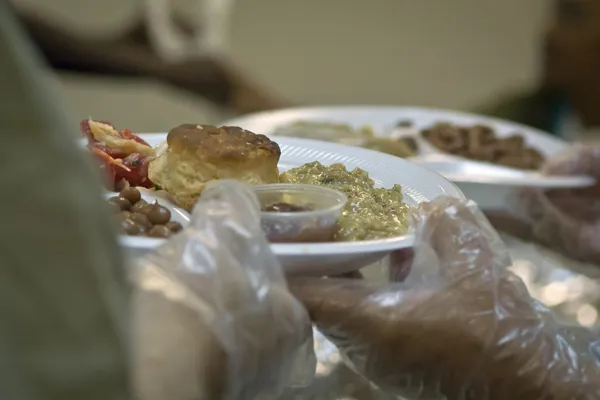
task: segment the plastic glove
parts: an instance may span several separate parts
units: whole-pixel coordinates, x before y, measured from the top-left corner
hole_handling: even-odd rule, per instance
[[[576,260],[600,264],[600,183],[592,187],[574,190],[554,190],[546,192],[534,190],[526,190],[519,196],[516,208],[526,221],[531,224],[531,232],[534,239],[551,248],[556,249]],[[591,146],[575,146],[565,153],[550,160],[543,169],[544,173],[552,175],[588,175],[600,182],[600,148]]]
[[[522,282],[506,269],[510,259],[499,237],[473,203],[465,204],[451,198],[442,198],[421,207],[417,223],[418,243],[411,272],[404,283],[381,289],[361,280],[311,279],[290,280],[290,289],[304,303],[317,326],[340,350],[351,366],[384,390],[411,399],[486,400],[600,399],[600,376],[590,341],[576,342],[578,336],[557,326],[545,308],[531,298]]]
[[[135,302],[136,325],[134,334],[136,387],[143,400],[211,399],[252,399],[258,394],[276,392],[285,385],[290,377],[297,383],[305,377],[295,374],[294,366],[302,373],[312,375],[315,365],[311,336],[312,330],[306,311],[289,293],[279,264],[261,231],[258,201],[244,185],[231,181],[219,181],[207,187],[193,212],[191,225],[155,252],[141,260],[134,280],[137,290]]]

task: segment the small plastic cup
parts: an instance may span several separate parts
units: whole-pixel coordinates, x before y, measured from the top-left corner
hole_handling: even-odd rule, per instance
[[[314,185],[296,184],[270,184],[251,187],[256,195],[261,206],[261,217],[262,227],[268,239],[274,243],[298,243],[321,242],[332,242],[337,226],[337,220],[348,199],[345,194],[336,190]],[[290,211],[272,211],[265,211],[269,206],[285,204],[302,210]]]

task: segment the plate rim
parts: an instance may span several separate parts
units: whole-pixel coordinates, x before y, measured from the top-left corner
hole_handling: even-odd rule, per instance
[[[551,189],[570,188],[574,189],[592,186],[596,182],[593,178],[589,176],[580,175],[576,176],[548,176],[532,174],[528,176],[520,177],[485,177],[481,178],[473,177],[466,177],[465,175],[448,173],[445,177],[452,182],[461,183],[469,183],[494,186],[527,187],[531,187],[543,189]]]
[[[288,113],[289,112],[320,112],[327,111],[339,112],[343,111],[382,112],[408,112],[413,111],[420,112],[435,113],[454,114],[457,116],[467,118],[473,118],[490,121],[492,123],[497,124],[510,125],[525,130],[530,131],[542,136],[558,145],[565,145],[567,142],[544,131],[521,123],[490,116],[463,111],[432,107],[405,106],[383,105],[323,105],[325,106],[291,107],[257,112],[243,115],[226,120],[221,123],[223,125],[229,125],[235,122],[253,119],[259,116],[264,116]]]
[[[365,252],[364,247],[373,248],[368,253],[389,252],[412,245],[414,241],[414,233],[410,233],[396,237],[373,240],[349,242],[304,243],[270,243],[270,248],[276,255],[293,256],[306,256],[321,255],[327,256],[348,255],[360,252]],[[118,234],[118,242],[125,247],[134,249],[149,250],[155,249],[165,243],[168,239],[134,236]]]

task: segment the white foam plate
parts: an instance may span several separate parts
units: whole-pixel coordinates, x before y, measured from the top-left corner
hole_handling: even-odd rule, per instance
[[[415,135],[419,129],[431,126],[438,122],[447,122],[467,125],[484,124],[492,127],[500,138],[516,133],[522,134],[528,145],[538,149],[546,158],[555,155],[567,147],[567,143],[538,130],[511,122],[460,112],[408,107],[372,107],[350,106],[348,107],[327,107],[287,109],[253,114],[226,121],[222,124],[240,126],[257,133],[271,135],[280,127],[298,121],[332,122],[345,123],[357,128],[369,124],[378,136],[392,136]],[[547,188],[571,188],[588,186],[594,183],[592,178],[584,176],[546,176],[535,172],[519,170],[447,155],[431,158],[432,154],[442,155],[422,140],[418,140],[423,153],[413,160],[438,172],[454,182],[509,186],[521,186]],[[402,120],[411,120],[414,127],[397,129],[395,125]]]
[[[429,201],[441,195],[463,198],[465,197],[456,186],[438,174],[406,160],[362,148],[312,140],[280,137],[276,139],[282,151],[279,166],[281,172],[314,161],[318,161],[326,165],[342,163],[350,170],[358,167],[368,172],[378,187],[390,188],[395,184],[401,184],[406,204],[415,206],[422,202]],[[378,261],[394,250],[414,246],[414,235],[410,232],[403,236],[388,239],[354,242],[302,244],[273,244],[272,249],[279,258],[287,273],[312,274],[321,275],[343,273],[357,269]],[[161,240],[138,237],[128,237],[120,242],[136,256],[159,245]],[[152,146],[157,146],[165,140],[166,134],[145,134],[139,135]],[[175,206],[159,199],[160,203],[171,208]]]
[[[418,156],[409,159],[414,162],[439,173],[451,181],[457,183],[464,183],[518,187],[535,187],[543,189],[570,188],[586,187],[594,184],[594,178],[587,176],[549,176],[533,171],[524,171],[504,166],[470,160],[445,154],[438,153]]]

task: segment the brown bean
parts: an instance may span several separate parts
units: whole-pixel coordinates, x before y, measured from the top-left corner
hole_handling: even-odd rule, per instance
[[[466,158],[494,163],[520,169],[537,169],[544,161],[544,157],[535,149],[528,147],[522,134],[515,134],[503,138],[499,138],[492,127],[484,125],[462,126],[445,123],[438,123],[429,128],[421,131],[421,135],[440,151]]]
[[[132,214],[130,211],[121,211],[118,215],[118,216],[121,221],[125,220],[130,219],[130,218]]]
[[[133,187],[126,187],[121,191],[119,195],[124,198],[125,198],[130,201],[131,204],[135,204],[137,202],[141,199],[141,194],[139,190]]]
[[[152,211],[153,207],[153,205],[149,204],[143,205],[145,206],[140,207],[138,212],[142,213],[143,214],[147,215]]]
[[[108,202],[116,205],[120,207],[121,210],[129,210],[132,206],[130,201],[123,197],[119,196],[115,196],[108,199]]]
[[[164,225],[156,225],[148,232],[148,236],[158,238],[166,238],[170,236],[172,232]]]
[[[159,225],[163,225],[169,222],[171,217],[171,212],[165,207],[161,206],[156,202],[152,207],[147,213],[148,219],[154,224]]]
[[[152,226],[149,228],[147,227],[136,223],[136,224],[138,227],[140,232],[140,236],[147,236],[148,231],[150,230]]]
[[[153,225],[148,218],[147,215],[139,212],[135,212],[130,215],[130,219],[137,224],[145,228],[145,230],[150,229],[151,229]]]
[[[120,205],[117,204],[113,202],[108,202],[109,211],[116,214],[122,211]]]
[[[178,222],[174,221],[170,221],[165,225],[170,231],[174,232],[178,232],[182,230],[183,228],[183,226]]]
[[[148,205],[148,204],[145,200],[141,199],[140,199],[132,205],[131,211],[134,212],[141,212],[141,211],[144,207]]]
[[[121,229],[125,234],[130,235],[136,235],[140,233],[139,227],[132,221],[128,219],[121,221]]]

